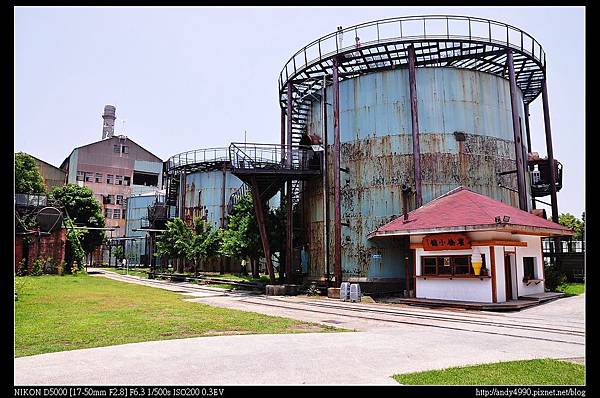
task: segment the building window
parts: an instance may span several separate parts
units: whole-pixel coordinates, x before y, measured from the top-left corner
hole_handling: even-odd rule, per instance
[[[116,185],[123,185],[123,176],[117,175],[116,176],[115,181]]]
[[[105,218],[107,219],[111,219],[113,216],[113,209],[109,208],[106,208],[105,211]]]
[[[121,217],[121,210],[119,209],[113,209],[113,218],[116,219],[120,219]]]
[[[122,205],[123,203],[123,195],[116,195],[116,204],[118,205]]]
[[[131,178],[129,176],[125,176],[124,179],[124,184],[122,185],[129,186],[130,184]]]
[[[101,183],[102,181],[102,175],[103,177],[102,173],[96,173],[95,176],[95,182],[97,183]]]
[[[121,153],[126,154],[128,154],[128,146],[123,145],[122,147],[121,145]]]
[[[114,184],[114,175],[108,174],[107,175],[107,184]]]
[[[425,275],[436,275],[437,273],[437,258],[435,257],[422,257],[422,274]]]
[[[84,181],[84,172],[82,171],[77,171],[76,181]]]
[[[524,280],[536,279],[535,268],[535,257],[523,257],[523,270]]]
[[[115,204],[115,196],[111,194],[107,194],[104,198],[104,204]]]
[[[448,276],[459,275],[461,276],[472,275],[471,268],[470,256],[466,256],[433,256],[421,257],[422,271],[423,276],[433,275]]]
[[[85,172],[85,181],[88,182],[92,182],[93,180],[93,173],[91,172]]]
[[[122,219],[126,219],[126,212],[124,209],[122,212]]]
[[[120,153],[120,150],[119,145],[114,145],[113,148],[113,152],[116,153]]]
[[[133,184],[135,185],[154,186],[158,186],[158,178],[159,178],[158,174],[153,174],[137,172],[134,171],[133,178]]]

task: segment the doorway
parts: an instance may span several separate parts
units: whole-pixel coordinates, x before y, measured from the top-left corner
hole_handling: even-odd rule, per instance
[[[505,285],[506,297],[506,301],[512,300],[513,299],[512,288],[512,277],[511,266],[510,255],[505,253],[504,258],[504,265]]]

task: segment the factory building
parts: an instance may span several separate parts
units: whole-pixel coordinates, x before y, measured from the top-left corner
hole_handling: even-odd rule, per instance
[[[67,182],[90,188],[100,203],[106,219],[106,227],[116,229],[107,235],[111,238],[122,238],[126,236],[126,224],[127,202],[130,196],[156,191],[162,189],[162,175],[163,163],[161,159],[125,135],[114,135],[115,107],[110,104],[104,107],[102,139],[86,145],[75,148],[59,167],[67,173]],[[108,251],[106,246],[95,255],[96,261],[108,262]]]
[[[151,227],[149,219],[149,209],[155,206],[165,202],[165,194],[164,190],[160,190],[156,190],[130,196],[127,202],[125,232],[125,237],[122,243],[124,247],[124,253],[130,266],[150,265],[150,241],[148,233],[142,229]]]
[[[42,176],[47,191],[51,192],[54,188],[64,186],[67,180],[67,175],[65,171],[55,166],[35,157],[31,155],[34,160]]]
[[[114,107],[107,105],[104,114],[103,139],[74,149],[61,165],[61,169],[67,172],[67,182],[90,188],[101,204],[106,218],[107,227],[118,227],[113,236],[118,237],[125,236],[125,224],[127,200],[130,196],[162,188],[162,160],[126,136],[113,134],[115,111]]]

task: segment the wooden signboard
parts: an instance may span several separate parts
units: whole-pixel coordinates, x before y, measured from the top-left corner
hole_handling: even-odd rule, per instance
[[[466,235],[458,233],[449,233],[447,234],[437,234],[425,236],[422,241],[424,250],[429,251],[452,250],[462,250],[471,248],[471,244],[470,240]]]

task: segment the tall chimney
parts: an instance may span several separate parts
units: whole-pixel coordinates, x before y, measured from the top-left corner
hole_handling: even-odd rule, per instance
[[[106,105],[104,108],[104,112],[102,116],[103,120],[104,120],[103,124],[103,128],[102,139],[109,138],[113,136],[114,132],[114,125],[116,118],[116,108],[111,105]]]

